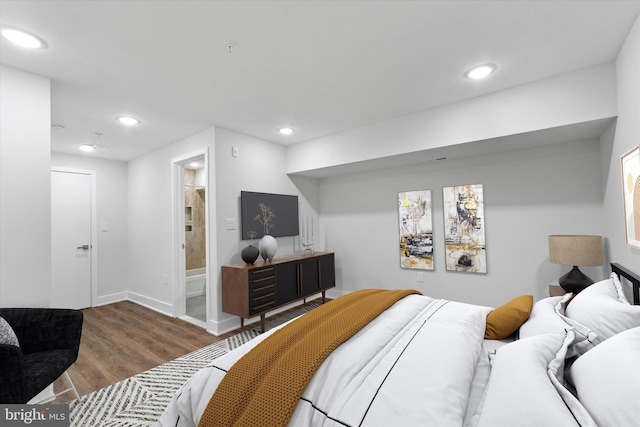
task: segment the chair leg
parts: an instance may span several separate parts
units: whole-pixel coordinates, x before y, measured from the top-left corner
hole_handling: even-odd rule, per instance
[[[76,397],[76,399],[80,400],[80,397],[78,392],[68,373],[68,371],[65,371],[64,373],[70,386],[70,387],[51,396],[47,397],[35,402],[31,402],[34,404],[43,404],[54,400],[59,396],[67,392],[72,391],[73,391]]]
[[[72,389],[75,395],[77,400],[80,400],[80,396],[77,390],[68,373],[68,371],[65,371],[65,376],[66,376],[69,383],[70,383],[71,387],[70,389]],[[69,390],[68,388],[67,392]]]

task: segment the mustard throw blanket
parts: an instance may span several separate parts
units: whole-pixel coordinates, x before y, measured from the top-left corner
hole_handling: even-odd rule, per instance
[[[317,369],[330,353],[398,300],[410,294],[421,294],[414,290],[371,290],[355,292],[331,301],[307,313],[274,333],[235,363],[222,380],[209,402],[199,423],[198,427],[227,426],[286,426],[303,392]]]

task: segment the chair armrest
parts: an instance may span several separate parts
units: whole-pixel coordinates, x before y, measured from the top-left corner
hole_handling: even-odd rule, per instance
[[[19,347],[4,344],[0,344],[0,385],[0,403],[19,403],[22,398],[24,386],[23,381],[23,372],[24,368],[22,352]]]
[[[2,308],[0,314],[12,327],[18,339],[23,354],[59,349],[71,349],[77,351],[80,341],[82,328],[83,314],[80,310],[62,309],[32,308]]]

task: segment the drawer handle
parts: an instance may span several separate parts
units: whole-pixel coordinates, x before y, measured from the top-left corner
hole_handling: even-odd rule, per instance
[[[273,288],[275,286],[272,284],[264,286],[257,288],[252,288],[251,291],[254,292],[258,292],[267,289]]]
[[[274,267],[269,267],[271,268],[264,268],[259,270],[255,270],[251,272],[251,275],[255,275],[262,274],[262,273],[274,271]]]
[[[274,295],[274,293],[269,293],[271,294],[265,294],[267,295],[260,296],[253,298],[255,302],[256,301],[261,300],[267,298],[273,297]]]
[[[276,278],[273,276],[267,276],[267,277],[252,279],[251,282],[254,283],[263,282],[269,280],[273,280]]]
[[[253,311],[259,310],[265,307],[267,307],[273,304],[274,302],[272,301],[267,303],[266,303],[259,306],[253,307]]]

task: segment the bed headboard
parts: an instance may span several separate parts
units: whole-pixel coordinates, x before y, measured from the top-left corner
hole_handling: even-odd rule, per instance
[[[634,305],[640,305],[640,276],[632,272],[628,269],[616,263],[611,263],[612,272],[616,273],[617,275],[625,278],[631,282],[633,289],[633,293]]]

